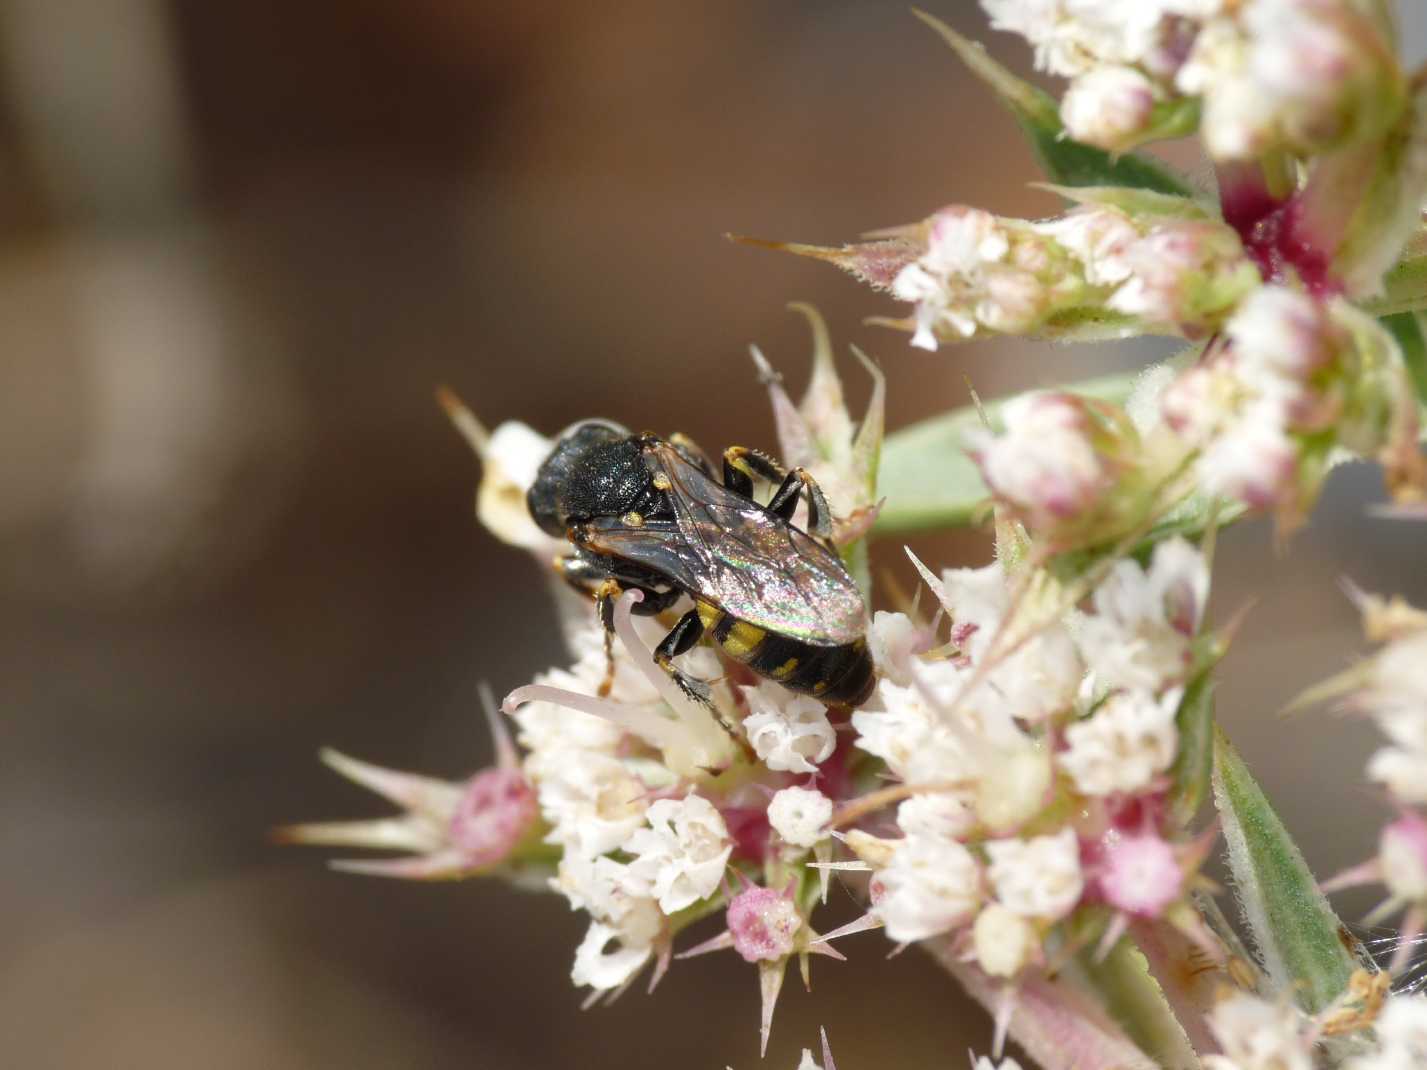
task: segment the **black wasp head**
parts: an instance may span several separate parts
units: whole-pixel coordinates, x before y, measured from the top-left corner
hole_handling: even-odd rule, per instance
[[[640,440],[626,429],[609,421],[591,420],[575,424],[561,435],[553,451],[541,466],[526,498],[531,516],[545,533],[562,538],[573,524],[603,516],[620,516],[636,506],[649,494],[650,475],[643,460]]]

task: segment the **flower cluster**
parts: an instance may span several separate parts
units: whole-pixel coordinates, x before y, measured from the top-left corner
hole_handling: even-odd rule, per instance
[[[1164,203],[1153,198],[1138,198],[1134,213],[1089,191],[1063,190],[1064,195],[1085,202],[1069,214],[1039,223],[1003,218],[966,206],[946,207],[906,234],[924,252],[897,273],[890,290],[897,299],[915,303],[913,345],[934,350],[940,341],[956,341],[988,333],[1055,333],[1087,316],[1112,317],[1123,325],[1121,329],[1201,336],[1215,329],[1242,296],[1258,284],[1258,275],[1232,229],[1202,216],[1187,202]]]
[[[1396,971],[1404,967],[1420,935],[1427,927],[1427,614],[1398,599],[1390,601],[1354,590],[1369,639],[1385,643],[1375,656],[1311,693],[1349,693],[1351,708],[1371,717],[1390,742],[1375,753],[1367,766],[1368,777],[1386,791],[1399,816],[1381,830],[1376,858],[1339,875],[1324,885],[1326,890],[1380,882],[1389,896],[1368,918],[1372,924],[1405,909],[1406,913],[1391,968]]]
[[[1195,468],[1203,491],[1257,508],[1273,508],[1286,517],[1302,517],[1311,505],[1337,449],[1365,457],[1381,456],[1390,471],[1397,466],[1395,443],[1415,440],[1418,420],[1396,341],[1374,320],[1339,298],[1325,299],[1282,285],[1267,285],[1250,294],[1227,323],[1221,339],[1167,389],[1161,404],[1166,423],[1199,452]]]
[[[1207,595],[1207,573],[1198,550],[1178,539],[1161,545],[1148,569],[1122,560],[1095,593],[1091,613],[1073,613],[1052,579],[1029,569],[1008,575],[1000,564],[925,576],[951,622],[951,644],[937,647],[923,629],[921,655],[901,638],[918,628],[901,614],[878,613],[872,628],[884,678],[871,706],[852,715],[859,748],[883,760],[908,793],[884,836],[861,830],[846,839],[873,875],[871,915],[900,943],[948,935],[985,974],[1010,981],[1046,959],[1047,939],[1064,939],[1063,923],[1082,906],[1109,912],[1101,947],[1106,950],[1133,919],[1186,920],[1177,909],[1193,880],[1204,844],[1183,841],[1165,819],[1166,775],[1176,756],[1175,717],[1193,666],[1192,646]],[[1189,922],[1191,938],[1214,941]]]
[[[1205,144],[1215,159],[1246,159],[1276,150],[1298,153],[1318,152],[1380,131],[1383,116],[1392,116],[1405,95],[1404,79],[1391,50],[1391,28],[1360,5],[1344,0],[1134,0],[981,0],[995,28],[1020,34],[1032,44],[1039,69],[1072,79],[1061,105],[1061,118],[1073,138],[1113,151],[1123,151],[1150,139],[1187,132],[1200,110]]]

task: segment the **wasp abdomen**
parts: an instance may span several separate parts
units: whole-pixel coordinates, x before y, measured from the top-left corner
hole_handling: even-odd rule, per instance
[[[810,695],[825,703],[858,706],[868,699],[875,684],[873,664],[865,640],[859,639],[846,645],[818,646],[736,619],[709,602],[698,599],[696,608],[706,632],[730,658],[794,691]]]

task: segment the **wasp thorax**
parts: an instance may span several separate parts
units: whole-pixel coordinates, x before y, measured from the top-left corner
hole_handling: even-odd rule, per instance
[[[623,427],[608,421],[587,421],[576,424],[561,435],[549,457],[543,462],[527,495],[527,505],[533,519],[547,533],[557,537],[563,536],[572,523],[600,516],[617,516],[631,511],[646,493],[650,478],[637,443]]]

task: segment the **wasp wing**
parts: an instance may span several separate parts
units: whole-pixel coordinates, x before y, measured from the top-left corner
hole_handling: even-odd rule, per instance
[[[833,646],[853,642],[864,634],[865,610],[861,595],[839,558],[810,536],[707,476],[665,443],[650,446],[646,455],[654,471],[667,477],[676,520],[633,527],[613,519],[597,520],[588,527],[590,548],[650,567],[704,600],[710,601],[735,618],[814,645]]]

